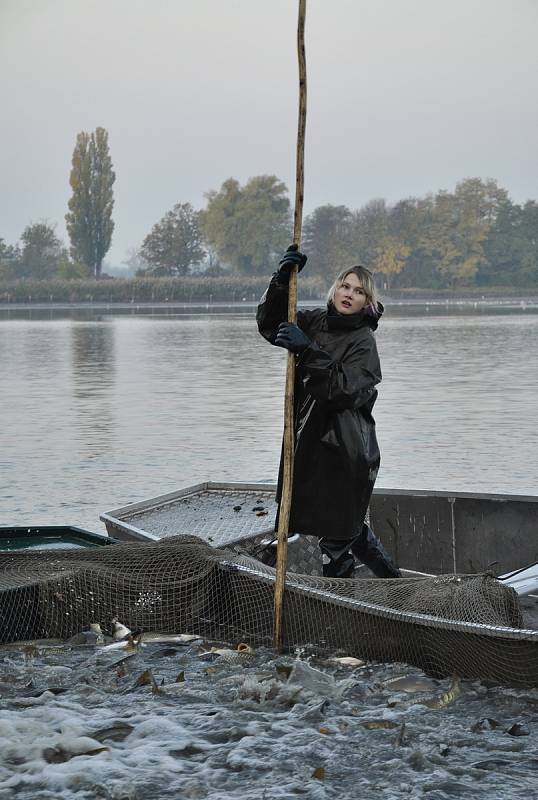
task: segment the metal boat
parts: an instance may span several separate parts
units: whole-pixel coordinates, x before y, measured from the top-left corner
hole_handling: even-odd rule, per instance
[[[372,497],[369,514],[372,526],[404,573],[433,575],[492,571],[511,585],[519,586],[521,595],[538,591],[538,497],[397,489],[375,489]],[[180,534],[196,535],[216,547],[231,547],[255,556],[273,535],[276,511],[275,484],[205,482],[105,512],[101,516],[109,534],[119,540],[150,541]],[[321,558],[316,538],[301,535],[289,549],[288,567],[291,571],[314,575],[321,575]],[[527,565],[525,575],[521,576],[522,565]]]

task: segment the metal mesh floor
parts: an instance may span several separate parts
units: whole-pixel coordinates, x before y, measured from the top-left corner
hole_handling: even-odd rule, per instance
[[[197,535],[217,547],[224,546],[274,530],[276,507],[273,492],[206,490],[181,497],[162,506],[134,512],[131,516],[123,516],[122,521],[161,538],[182,534]]]
[[[245,484],[212,486],[207,483],[105,513],[102,517],[110,535],[122,539],[162,539],[182,534],[198,536],[214,547],[230,547],[239,552],[257,556],[263,546],[272,536],[274,530],[277,506],[275,500],[275,488],[267,485],[258,486]],[[315,575],[321,574],[321,556],[316,538],[301,536],[288,548],[288,569],[299,573]]]

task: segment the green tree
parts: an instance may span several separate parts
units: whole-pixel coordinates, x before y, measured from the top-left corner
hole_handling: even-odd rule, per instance
[[[507,201],[501,208],[494,223],[491,227],[484,243],[485,260],[477,274],[477,282],[481,285],[507,285],[518,282],[517,274],[524,256],[525,247],[520,234],[522,208]]]
[[[381,274],[383,278],[383,286],[386,290],[391,287],[393,281],[393,277],[401,273],[406,264],[406,260],[410,253],[410,249],[405,243],[395,236],[388,234],[381,238],[377,246],[375,257],[371,265],[373,271],[377,274]]]
[[[17,269],[18,277],[41,279],[45,280],[55,277],[60,263],[67,258],[67,252],[62,243],[55,233],[55,227],[44,221],[27,225],[20,237],[22,246]]]
[[[2,237],[0,237],[0,278],[7,280],[12,279],[16,277],[18,265],[20,260],[20,248],[16,245],[8,245]]]
[[[70,181],[72,195],[68,203],[69,210],[65,217],[67,228],[71,243],[71,254],[74,260],[87,266],[96,279],[100,278],[103,259],[110,247],[114,225],[112,218],[112,211],[114,203],[113,188],[115,177],[109,152],[107,131],[99,126],[91,135],[84,131],[78,134],[73,154]]]
[[[507,192],[492,179],[468,178],[458,184],[454,193],[439,192],[436,197],[434,217],[435,232],[438,234],[436,244],[437,256],[436,267],[446,284],[451,287],[473,284],[478,272],[486,263],[484,244],[490,229],[507,197]]]
[[[66,280],[78,280],[87,279],[91,277],[89,274],[88,269],[85,265],[72,261],[66,253],[65,257],[60,259],[55,276],[59,279]]]
[[[538,281],[538,204],[534,201],[529,201],[522,207],[506,200],[502,205],[494,223],[491,227],[484,247],[486,263],[477,276],[477,282],[482,285],[495,285],[504,286],[513,285],[526,286],[535,285]]]
[[[375,199],[366,204],[354,214],[351,232],[351,239],[359,261],[372,270],[381,281],[384,289],[389,288],[392,284],[395,276],[402,272],[405,267],[407,258],[411,251],[403,236],[401,220],[398,229],[391,209],[386,204],[385,199]]]
[[[538,203],[533,200],[529,200],[524,205],[522,211],[522,236],[526,244],[524,256],[522,260],[521,281],[523,285],[534,285],[538,284]]]
[[[201,262],[204,258],[206,253],[202,245],[202,238],[199,221],[200,217],[200,212],[195,211],[190,203],[175,205],[159,222],[154,225],[151,231],[145,238],[139,252],[139,256],[148,266],[144,273],[159,276],[183,276],[187,274],[190,267]]]
[[[240,273],[250,275],[260,275],[266,273],[275,265],[277,257],[291,240],[291,226],[290,205],[285,184],[273,175],[254,176],[242,188],[237,180],[231,178],[224,182],[220,190],[206,193],[207,207],[202,213],[202,227],[205,239],[222,263],[227,264]]]
[[[433,244],[431,238],[434,200],[431,194],[423,198],[407,198],[398,202],[390,210],[390,222],[389,226],[393,236],[409,250],[403,269],[393,276],[393,285],[404,287],[415,287],[436,288],[439,284],[439,276],[436,270],[432,257]]]
[[[350,239],[352,219],[352,212],[345,206],[335,206],[328,204],[316,208],[305,220],[303,228],[303,249],[308,255],[308,272],[313,275],[318,274],[331,277],[342,268],[355,260]]]
[[[384,199],[377,198],[372,200],[354,212],[351,229],[351,242],[357,259],[356,263],[360,263],[371,269],[379,253],[379,248],[383,239],[389,234],[388,210]]]

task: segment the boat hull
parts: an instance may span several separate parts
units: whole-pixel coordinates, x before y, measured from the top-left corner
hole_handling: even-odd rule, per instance
[[[474,573],[490,570],[502,574],[538,560],[538,497],[390,489],[375,489],[371,501],[369,518],[373,528],[395,560],[405,570],[429,574]],[[206,482],[103,513],[101,517],[110,535],[121,540],[153,541],[179,534],[197,535],[215,546],[240,547],[254,555],[273,532],[276,511],[275,486],[271,484],[225,483]],[[320,575],[321,563],[316,539],[301,535],[298,545],[290,548],[289,570]]]

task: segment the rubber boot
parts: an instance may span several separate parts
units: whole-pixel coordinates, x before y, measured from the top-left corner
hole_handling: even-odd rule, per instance
[[[364,524],[360,535],[354,539],[351,545],[351,552],[371,570],[377,578],[398,578],[402,577],[399,569],[395,566],[385,550],[382,544],[369,525]]]
[[[262,542],[260,549],[255,555],[256,558],[267,566],[275,567],[277,559],[277,538],[272,538],[272,539]],[[287,541],[288,539],[288,546],[291,546],[299,542],[299,534],[288,534]]]
[[[318,541],[323,557],[323,563],[322,568],[324,577],[341,578],[349,578],[353,577],[355,566],[355,559],[349,549],[351,544],[349,540],[345,541],[328,539],[324,537]]]

